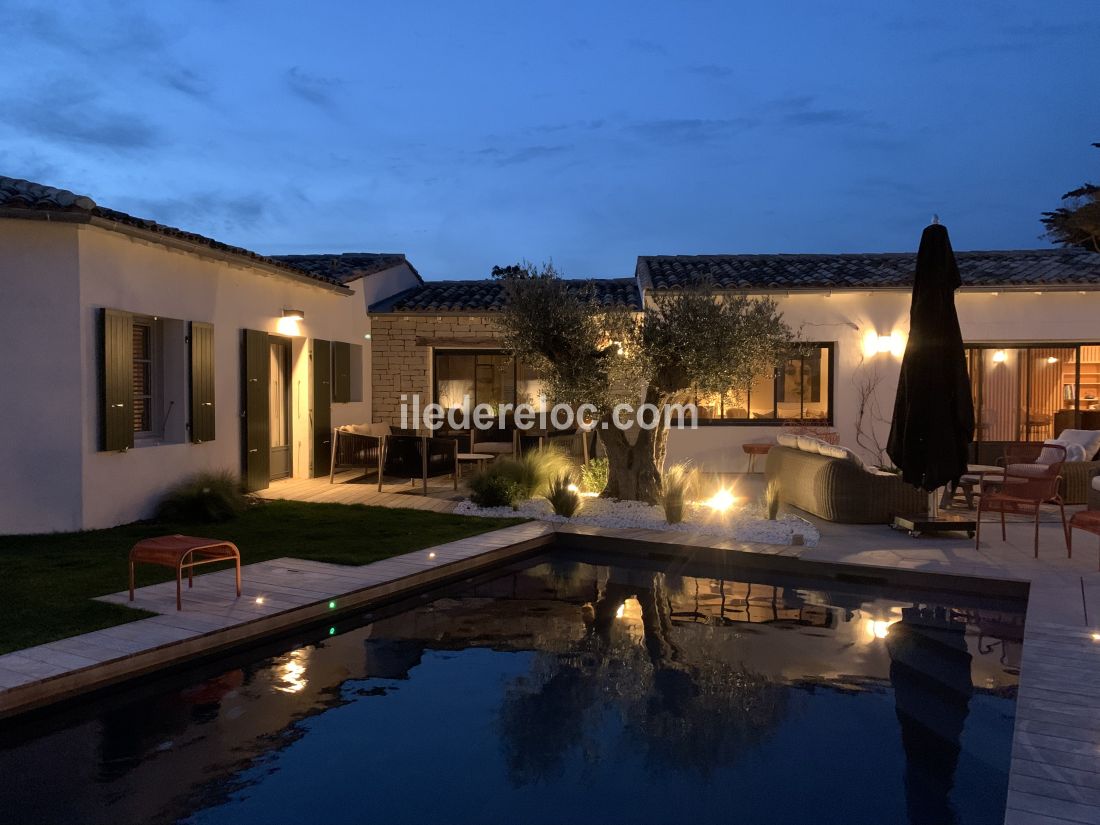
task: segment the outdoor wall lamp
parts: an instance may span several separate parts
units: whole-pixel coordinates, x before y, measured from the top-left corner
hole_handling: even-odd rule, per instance
[[[300,322],[300,321],[304,321],[304,311],[297,309],[289,309],[283,308],[281,315],[282,318]]]
[[[1004,350],[996,350],[992,356],[992,361],[999,364],[1005,362],[1007,355]]]
[[[298,324],[304,320],[304,311],[296,309],[288,309],[284,308],[281,312],[281,316],[276,323],[276,328],[279,334],[289,337],[296,337],[302,335]]]
[[[880,335],[872,330],[867,332],[864,337],[863,344],[864,354],[868,357],[888,353],[896,357],[901,357],[905,351],[906,337],[903,333],[895,331],[887,335]]]

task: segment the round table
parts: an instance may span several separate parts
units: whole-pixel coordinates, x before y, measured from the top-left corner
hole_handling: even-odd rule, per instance
[[[974,509],[973,499],[975,488],[980,496],[982,483],[989,477],[1004,477],[1004,467],[994,465],[968,464],[967,471],[960,479],[956,489],[962,489],[968,509]],[[940,506],[947,506],[954,495],[955,490],[945,488],[943,501]]]
[[[766,455],[775,444],[768,442],[761,443],[759,442],[742,443],[742,449],[749,457],[749,461],[748,472],[753,474],[754,470],[756,457],[760,455]]]

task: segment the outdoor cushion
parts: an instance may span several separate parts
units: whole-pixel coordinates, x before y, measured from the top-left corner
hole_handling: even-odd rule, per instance
[[[1100,491],[1100,475],[1093,476],[1091,480],[1091,486],[1093,490]]]
[[[805,452],[820,454],[823,443],[819,440],[808,436],[798,435],[797,438],[798,449]]]
[[[513,453],[513,444],[509,441],[489,441],[483,442],[479,441],[474,444],[474,452],[491,454],[495,455],[508,454]]]
[[[1069,442],[1081,445],[1084,449],[1085,457],[1078,460],[1092,460],[1100,450],[1100,430],[1087,430],[1065,429],[1058,435],[1058,442]]]
[[[1086,461],[1086,448],[1079,443],[1060,439],[1051,439],[1044,442],[1044,447],[1036,461],[1041,464],[1051,464],[1063,459],[1059,450],[1048,449],[1046,445],[1054,445],[1064,447],[1066,452],[1064,462]]]
[[[1032,477],[1045,477],[1050,473],[1050,469],[1047,465],[1039,463],[1020,463],[1018,464],[1009,464],[1006,470],[1006,475],[1010,475]]]
[[[824,456],[846,460],[861,468],[866,469],[862,460],[856,453],[849,448],[838,445],[823,444],[819,450],[820,454]]]
[[[798,437],[795,435],[787,433],[782,433],[777,436],[777,443],[781,446],[798,449]]]

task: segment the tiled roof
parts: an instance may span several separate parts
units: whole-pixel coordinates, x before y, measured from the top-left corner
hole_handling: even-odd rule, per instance
[[[345,284],[408,262],[403,253],[336,253],[326,254],[271,255],[272,259],[319,277],[328,278]]]
[[[265,256],[243,248],[223,243],[213,239],[100,206],[90,197],[21,179],[0,176],[0,211],[13,210],[94,218],[125,226],[132,227],[201,246],[276,268],[298,277],[305,277],[327,284],[342,286],[348,282],[404,261],[404,256],[399,254],[352,253],[336,255]],[[352,273],[362,269],[361,275]]]
[[[501,310],[505,304],[504,288],[500,281],[490,279],[478,280],[448,281],[430,281],[371,306],[371,312],[481,312]],[[601,306],[640,309],[640,297],[636,280],[632,278],[612,278],[614,279],[566,280],[566,284],[577,289],[591,288],[595,299]]]
[[[795,290],[911,288],[916,258],[915,253],[872,253],[865,254],[686,255],[638,257],[637,275],[646,289],[663,290],[680,288],[702,281],[722,290]],[[1010,288],[1015,287],[1100,285],[1100,254],[1078,249],[1044,249],[1040,250],[955,252],[964,288]]]

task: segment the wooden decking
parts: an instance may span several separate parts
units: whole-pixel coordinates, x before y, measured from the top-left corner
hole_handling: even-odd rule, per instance
[[[454,490],[452,482],[446,478],[428,480],[428,496],[421,495],[419,480],[415,484],[384,482],[382,492],[378,492],[376,480],[357,471],[347,471],[336,474],[335,483],[330,484],[328,477],[311,479],[285,479],[273,482],[270,487],[258,493],[260,497],[268,499],[284,499],[320,503],[363,504],[375,506],[428,510],[436,512],[451,512],[461,498],[465,498],[465,489],[460,481],[458,492]]]

